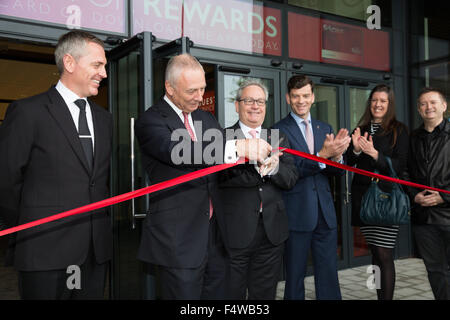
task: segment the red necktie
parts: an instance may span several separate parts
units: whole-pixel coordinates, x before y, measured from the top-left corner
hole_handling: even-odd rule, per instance
[[[195,135],[189,123],[189,122],[188,118],[189,114],[185,112],[183,112],[184,118],[184,123],[187,130],[190,136],[192,141],[197,141],[195,137]]]
[[[189,114],[185,112],[183,112],[184,118],[184,123],[187,130],[190,136],[192,141],[197,141],[195,137],[194,133],[189,123],[189,122],[188,118]],[[211,198],[209,196],[209,215],[210,219],[211,219],[213,212],[213,207]]]

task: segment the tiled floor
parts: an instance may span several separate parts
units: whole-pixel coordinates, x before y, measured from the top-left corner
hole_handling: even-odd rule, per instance
[[[429,284],[425,267],[421,259],[412,258],[408,259],[395,260],[396,274],[396,284],[394,294],[394,300],[434,300],[430,285]],[[354,268],[342,270],[338,271],[341,291],[343,300],[377,300],[376,289],[368,289],[367,282],[371,274],[367,273],[368,265]],[[315,299],[314,280],[313,276],[305,277],[306,299],[309,300]],[[278,283],[277,294],[277,300],[283,299],[284,281]]]

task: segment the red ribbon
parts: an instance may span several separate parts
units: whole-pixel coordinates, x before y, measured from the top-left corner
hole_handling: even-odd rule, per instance
[[[130,192],[87,205],[34,221],[0,231],[0,236],[2,236],[40,225],[67,217],[102,208],[138,197],[165,189],[214,173],[227,169],[245,162],[245,159],[240,160],[235,163],[218,165],[195,171],[182,176]]]
[[[378,174],[368,171],[352,167],[345,165],[326,159],[307,153],[302,152],[295,150],[290,149],[286,149],[281,152],[291,153],[290,154],[298,156],[312,160],[317,162],[321,162],[325,164],[349,171],[353,172],[370,177],[377,178],[381,180],[385,180],[391,182],[405,185],[422,189],[432,190],[444,193],[450,194],[450,191],[440,189],[407,181],[386,176]]]
[[[214,173],[227,169],[245,162],[247,160],[241,159],[232,164],[222,164],[195,171],[179,177],[156,184],[134,191],[130,192],[77,208],[54,215],[14,227],[0,231],[0,236],[6,235],[67,217],[95,210],[109,206],[138,197],[165,189]],[[418,188],[432,190],[445,193],[450,194],[450,191],[440,189],[410,182],[385,176],[345,165],[306,153],[290,149],[284,149],[281,151],[322,163],[359,174],[401,184]]]

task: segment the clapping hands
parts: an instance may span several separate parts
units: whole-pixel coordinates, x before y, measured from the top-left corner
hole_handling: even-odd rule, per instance
[[[359,127],[357,127],[352,135],[351,139],[353,144],[353,148],[356,153],[363,152],[370,156],[375,160],[378,160],[378,151],[374,148],[372,136],[370,136],[366,131],[363,136],[361,136],[361,132]]]
[[[334,161],[338,161],[341,159],[342,155],[347,149],[350,143],[351,139],[349,135],[347,129],[340,129],[336,136],[333,134],[327,134],[322,148],[319,152],[319,156],[325,158],[330,158]]]

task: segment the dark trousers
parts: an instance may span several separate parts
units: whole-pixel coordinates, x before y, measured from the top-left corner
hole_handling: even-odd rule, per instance
[[[165,300],[211,300],[226,299],[226,284],[228,280],[228,275],[229,261],[217,225],[214,215],[210,222],[207,254],[199,267],[195,268],[175,268],[159,266],[161,286],[161,298]]]
[[[248,247],[240,249],[230,249],[230,278],[229,287],[230,299],[237,299],[242,300],[246,299],[246,293],[248,288],[248,300],[274,300],[276,296],[276,289],[280,274],[282,263],[282,257],[284,249],[284,242],[275,246],[268,239],[265,231],[262,218],[260,218],[254,238]]]
[[[76,273],[70,269],[45,271],[19,271],[18,276],[19,292],[22,300],[83,300],[104,299],[104,293],[108,263],[98,264],[96,261],[92,245],[91,245],[85,262],[79,267],[80,273],[79,272],[81,289],[73,288],[76,282],[74,277]]]
[[[446,225],[413,225],[413,233],[415,238],[418,251],[424,262],[428,274],[428,278],[435,298],[437,300],[450,300],[450,226]]]
[[[341,296],[337,270],[337,228],[331,229],[328,227],[321,211],[319,211],[317,227],[311,232],[302,232],[290,231],[286,246],[285,258],[286,276],[284,300],[305,300],[305,289],[304,280],[307,269],[308,254],[311,250],[314,267],[314,275],[316,298],[318,300],[341,300]]]

